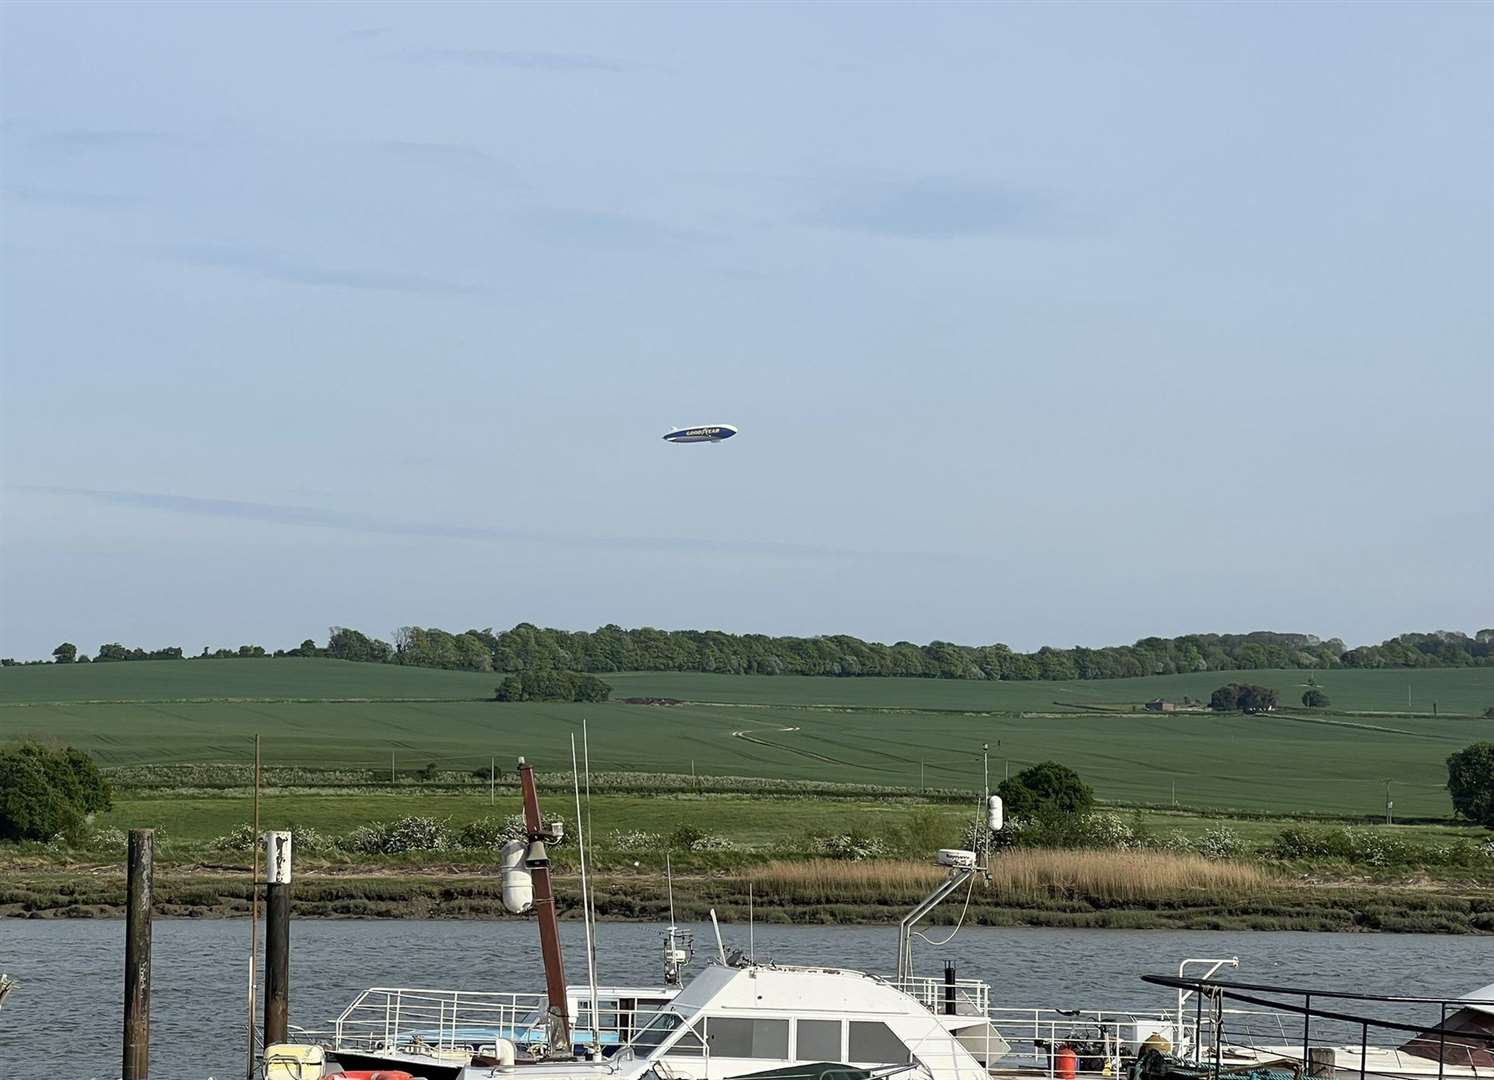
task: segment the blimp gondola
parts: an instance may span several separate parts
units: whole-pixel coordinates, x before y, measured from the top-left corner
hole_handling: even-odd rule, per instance
[[[714,424],[691,427],[676,428],[663,435],[664,440],[673,443],[718,443],[737,434],[738,430],[735,426],[724,424]]]

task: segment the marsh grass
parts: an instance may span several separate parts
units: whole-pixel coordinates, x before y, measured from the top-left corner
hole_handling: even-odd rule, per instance
[[[1234,862],[1208,859],[1195,854],[1173,852],[1018,849],[999,854],[992,862],[990,883],[977,879],[975,896],[980,903],[1026,903],[1068,899],[1116,903],[1152,903],[1192,896],[1225,899],[1250,895],[1272,884],[1274,879],[1262,868]],[[931,891],[944,877],[943,870],[923,862],[884,860],[856,862],[818,859],[769,863],[751,876],[760,897],[788,903],[908,903]]]

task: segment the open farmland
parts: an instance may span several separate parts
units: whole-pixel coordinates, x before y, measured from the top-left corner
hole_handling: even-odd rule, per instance
[[[1235,678],[1277,686],[1288,703],[1300,694],[1307,672],[1211,673],[1129,680],[999,683],[929,680],[798,678],[662,673],[608,675],[616,697],[644,696],[686,699],[681,706],[498,704],[488,700],[497,676],[332,661],[263,659],[132,663],[11,668],[0,672],[0,740],[31,735],[67,742],[95,753],[104,765],[246,761],[250,736],[263,735],[267,763],[321,767],[386,767],[392,752],[401,768],[474,767],[524,754],[545,770],[569,767],[569,736],[588,720],[593,769],[781,777],[890,785],[979,788],[980,744],[990,743],[993,776],[1051,757],[1076,767],[1107,801],[1169,803],[1219,808],[1370,814],[1383,807],[1384,779],[1393,778],[1399,815],[1446,816],[1445,758],[1494,726],[1475,717],[1494,696],[1494,669],[1317,672],[1335,711],[1314,714],[1290,709],[1268,716],[1143,713],[1130,710],[1151,697],[1205,697],[1213,687]]]

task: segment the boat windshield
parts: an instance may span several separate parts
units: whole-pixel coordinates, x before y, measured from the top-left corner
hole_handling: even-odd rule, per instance
[[[679,1012],[671,1008],[666,1008],[653,1015],[647,1024],[638,1031],[617,1056],[621,1059],[645,1059],[651,1056],[679,1029],[685,1024],[685,1019]]]

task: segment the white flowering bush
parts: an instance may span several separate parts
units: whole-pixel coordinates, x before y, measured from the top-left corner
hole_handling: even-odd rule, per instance
[[[1245,847],[1243,839],[1235,832],[1227,827],[1221,825],[1205,832],[1199,839],[1196,846],[1199,853],[1209,859],[1233,859],[1244,853]]]
[[[608,835],[608,846],[618,851],[631,852],[658,850],[662,849],[666,842],[664,837],[657,833],[639,830],[624,831],[615,830]],[[691,849],[694,850],[692,841]]]
[[[853,861],[883,857],[887,854],[885,844],[878,838],[853,831],[847,833],[828,836],[821,838],[820,845],[822,853],[829,858]]]

